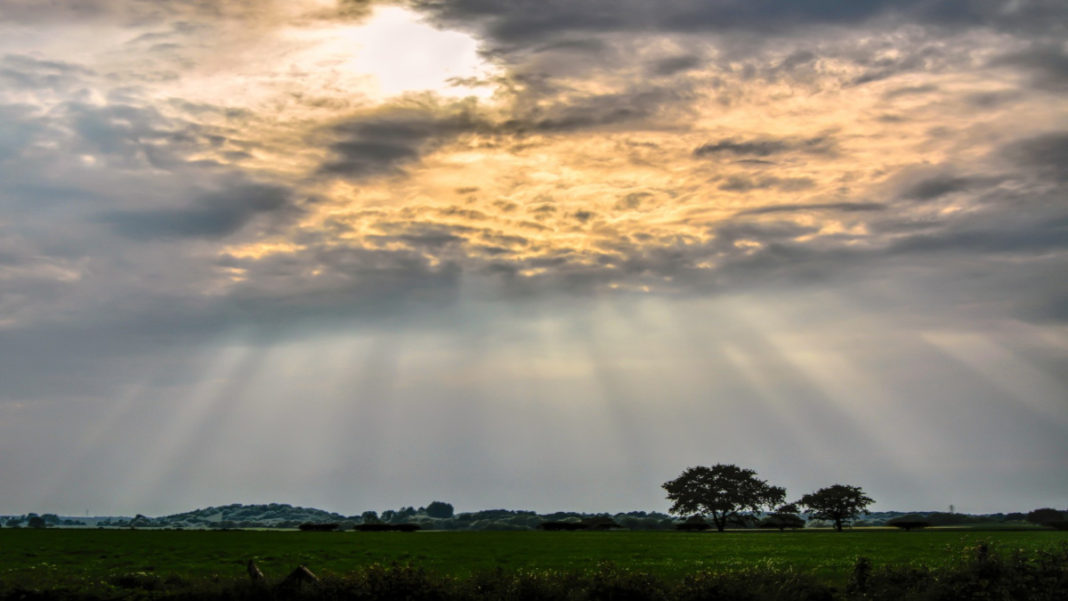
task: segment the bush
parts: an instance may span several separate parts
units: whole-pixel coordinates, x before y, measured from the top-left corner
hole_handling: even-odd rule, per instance
[[[340,530],[340,525],[336,523],[304,523],[299,526],[300,531],[317,531],[321,532],[336,531]]]
[[[546,531],[568,531],[585,530],[589,528],[587,524],[575,521],[549,521],[539,524],[539,528]]]
[[[712,527],[704,518],[698,515],[688,517],[684,522],[675,525],[675,529],[683,531],[696,532],[708,530]]]
[[[356,531],[371,532],[397,531],[402,532],[411,532],[419,530],[421,528],[418,524],[408,523],[393,524],[381,523],[366,523],[353,526]]]
[[[1027,554],[1020,550],[1009,553],[1002,553],[989,543],[981,543],[966,549],[956,564],[936,569],[913,566],[889,566],[874,570],[866,558],[859,559],[847,589],[847,599],[874,601],[982,599],[1027,600],[1052,600],[1065,598],[1068,593],[1068,543],[1052,550]]]
[[[932,522],[916,515],[907,515],[892,519],[886,522],[886,525],[895,527],[909,531],[912,529],[920,529],[932,526]]]

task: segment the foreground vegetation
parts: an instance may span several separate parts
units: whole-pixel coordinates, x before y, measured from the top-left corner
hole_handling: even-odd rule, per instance
[[[127,598],[129,594],[180,598],[207,595],[220,598],[283,597],[294,592],[274,586],[298,565],[307,565],[322,581],[313,587],[317,598],[394,598],[380,591],[409,591],[411,598],[472,599],[732,598],[771,599],[949,598],[931,592],[962,582],[991,587],[1037,587],[1024,597],[998,595],[983,598],[1068,599],[1068,533],[1055,531],[989,531],[933,530],[914,532],[872,529],[841,533],[824,531],[776,532],[676,533],[661,532],[341,533],[250,531],[0,530],[0,599],[81,597],[87,599]],[[245,562],[253,557],[268,579],[259,592],[251,588]],[[754,597],[722,595],[708,598],[709,590],[751,591]],[[883,596],[893,583],[898,596]]]

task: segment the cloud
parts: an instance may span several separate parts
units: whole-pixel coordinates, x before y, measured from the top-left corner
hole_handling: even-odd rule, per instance
[[[179,207],[114,211],[103,214],[99,219],[113,227],[116,232],[128,238],[139,240],[152,240],[162,238],[220,238],[233,234],[259,215],[284,212],[290,217],[298,215],[300,210],[293,204],[291,191],[283,187],[259,184],[242,184],[224,190],[200,195],[188,205]]]
[[[846,213],[877,211],[883,211],[887,209],[886,205],[875,203],[842,202],[838,203],[787,204],[756,207],[737,212],[736,216],[753,215],[761,215],[779,213],[790,213],[814,211],[838,211]]]
[[[974,178],[953,176],[948,174],[940,174],[914,183],[901,192],[903,198],[920,201],[930,201],[952,193],[966,190],[972,187],[977,183]]]
[[[902,21],[949,27],[990,26],[1012,31],[1048,30],[1054,22],[1064,22],[1068,9],[1053,0],[1017,1],[1007,8],[1003,3],[987,0],[868,0],[845,3],[833,3],[816,0],[801,1],[771,0],[708,2],[701,0],[665,0],[652,5],[641,0],[594,0],[578,3],[562,0],[548,0],[538,3],[518,2],[490,3],[479,0],[414,0],[411,4],[455,26],[480,25],[497,40],[517,42],[557,36],[562,32],[647,31],[700,32],[779,31],[817,25],[857,25],[879,18],[894,18]]]
[[[834,139],[824,136],[804,139],[777,139],[769,138],[746,140],[737,140],[733,138],[728,138],[704,144],[694,149],[692,154],[696,157],[727,155],[765,157],[788,152],[799,152],[811,154],[824,154],[833,151]]]
[[[79,64],[62,61],[44,60],[23,54],[9,54],[0,58],[0,80],[5,81],[7,85],[25,90],[50,90],[55,91],[68,90],[81,83],[84,78],[95,75],[94,71]]]
[[[320,167],[320,173],[356,178],[395,173],[405,164],[413,162],[434,146],[466,131],[473,131],[481,127],[474,117],[462,109],[452,112],[435,108],[387,108],[349,119],[333,126],[325,133],[332,157]]]
[[[990,63],[994,66],[1002,66],[1022,68],[1029,71],[1034,86],[1052,92],[1063,92],[1068,89],[1068,53],[1061,44],[1042,42],[1032,44],[1025,50],[1009,53],[996,58]]]
[[[799,191],[814,187],[815,183],[811,178],[800,177],[796,178],[782,178],[771,176],[763,176],[754,179],[746,176],[733,175],[728,177],[719,187],[720,190],[736,192],[747,192],[753,190],[775,188],[786,191]]]
[[[1052,180],[1062,182],[1068,181],[1068,170],[1064,169],[1068,161],[1068,132],[1057,131],[1014,142],[1006,148],[1005,153],[1012,161],[1021,166],[1035,171],[1041,175]]]

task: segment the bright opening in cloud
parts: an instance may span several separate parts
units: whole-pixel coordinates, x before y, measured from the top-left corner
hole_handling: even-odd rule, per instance
[[[344,30],[343,38],[354,55],[348,66],[357,73],[374,76],[378,93],[383,96],[394,96],[408,92],[429,90],[445,96],[489,96],[489,89],[451,83],[456,79],[485,78],[492,69],[478,54],[478,41],[471,36],[460,32],[437,29],[427,24],[413,11],[397,7],[379,7],[367,23]]]

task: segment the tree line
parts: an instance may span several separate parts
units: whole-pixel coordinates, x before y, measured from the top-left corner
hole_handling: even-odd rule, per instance
[[[830,520],[838,531],[859,515],[869,513],[866,508],[875,501],[856,486],[835,484],[805,495],[795,502],[786,503],[786,490],[758,478],[755,471],[728,464],[717,464],[710,467],[700,466],[687,468],[680,476],[662,485],[672,503],[670,510],[672,514],[710,519],[717,530],[722,532],[729,522],[741,520],[745,511],[750,515],[767,510],[772,512],[763,525],[780,528],[801,527],[804,523],[799,514],[803,511],[817,519]]]

